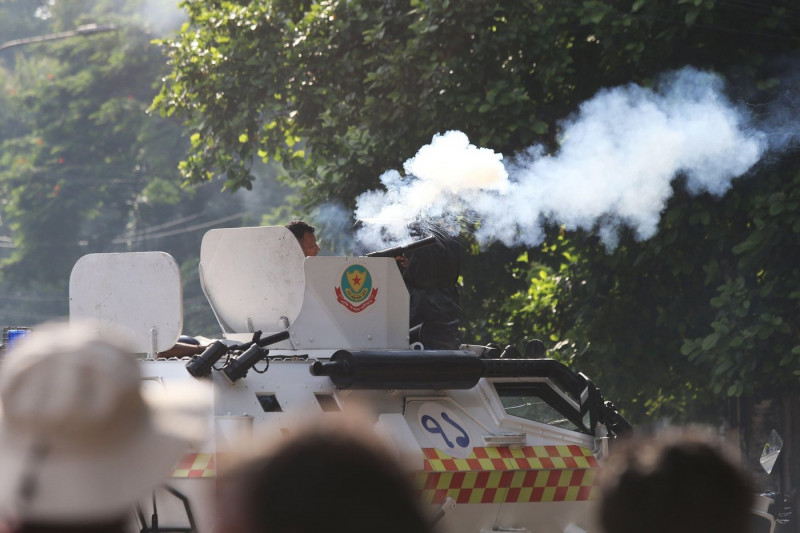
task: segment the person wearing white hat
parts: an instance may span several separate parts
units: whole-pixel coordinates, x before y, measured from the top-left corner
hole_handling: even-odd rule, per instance
[[[123,532],[136,503],[161,483],[189,444],[203,439],[208,422],[203,415],[204,393],[195,389],[192,395],[170,396],[166,390],[142,389],[141,375],[134,355],[116,340],[101,338],[89,324],[49,324],[37,328],[6,355],[0,366],[0,521],[6,530],[17,532],[42,531],[64,531]]]

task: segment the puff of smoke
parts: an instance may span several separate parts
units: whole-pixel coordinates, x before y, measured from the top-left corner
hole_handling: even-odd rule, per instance
[[[689,192],[723,194],[730,186],[731,180],[749,170],[761,157],[766,147],[764,134],[754,129],[744,111],[730,103],[722,93],[722,80],[715,75],[687,68],[664,77],[655,91],[633,85],[602,91],[581,106],[576,114],[561,125],[563,134],[558,153],[550,157],[521,157],[513,163],[514,193],[504,199],[503,221],[518,227],[515,239],[502,239],[508,244],[535,244],[526,235],[539,235],[540,221],[520,216],[533,206],[536,213],[571,229],[596,227],[610,247],[621,223],[632,227],[639,238],[646,239],[655,233],[660,215],[672,192],[671,181],[680,174],[686,176]],[[497,210],[487,209],[481,214],[489,221],[499,220]],[[485,225],[484,239],[492,238],[493,222]]]
[[[778,72],[776,78],[780,89],[775,99],[754,109],[760,114],[758,124],[759,129],[766,132],[770,151],[778,153],[784,150],[796,147],[800,141],[800,124],[797,119],[800,108],[800,65],[796,57],[782,57],[773,61],[773,69]]]
[[[316,233],[321,246],[327,251],[335,255],[349,255],[353,248],[352,228],[353,224],[352,213],[341,204],[329,202],[316,206],[309,215],[309,220],[313,222],[317,229]]]
[[[392,169],[379,177],[385,191],[369,191],[357,197],[355,217],[363,223],[356,238],[365,245],[377,248],[395,245],[415,237],[412,228],[426,227],[451,228],[450,233],[457,233],[458,222],[468,211],[468,199],[472,191],[487,191],[502,192],[509,186],[508,177],[502,162],[502,155],[485,148],[479,148],[469,143],[467,136],[460,131],[451,131],[433,136],[431,144],[422,147],[415,156],[404,163],[405,176]]]
[[[154,31],[160,35],[165,35],[176,32],[180,28],[182,24],[188,20],[188,14],[181,9],[178,1],[162,0],[145,0],[140,9],[143,17],[148,23]]]
[[[729,188],[732,179],[748,171],[762,156],[767,147],[765,134],[754,127],[750,117],[724,95],[722,78],[689,67],[663,76],[654,90],[632,85],[603,90],[579,107],[577,112],[560,124],[560,148],[549,155],[542,146],[534,146],[514,156],[504,168],[501,154],[471,145],[464,133],[452,131],[437,136],[404,164],[405,176],[392,170],[380,177],[385,190],[367,192],[357,199],[356,217],[374,222],[359,237],[393,243],[409,234],[404,228],[419,220],[451,222],[469,212],[480,222],[475,237],[483,244],[498,240],[508,245],[536,245],[542,241],[544,220],[574,229],[596,230],[609,248],[615,246],[618,228],[624,224],[632,227],[639,238],[646,239],[655,233],[660,215],[672,192],[671,181],[680,174],[686,177],[689,191],[722,194]]]

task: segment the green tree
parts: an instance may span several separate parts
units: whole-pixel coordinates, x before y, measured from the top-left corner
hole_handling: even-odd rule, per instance
[[[528,3],[508,2],[501,6],[490,2],[279,2],[259,1],[244,5],[234,2],[185,2],[192,25],[177,38],[166,43],[174,70],[154,104],[166,114],[179,114],[190,122],[193,150],[181,167],[189,182],[202,182],[220,172],[226,175],[228,188],[247,187],[251,181],[250,166],[254,157],[280,161],[293,182],[305,185],[310,197],[335,197],[349,202],[367,187],[376,186],[379,172],[397,166],[435,133],[452,128],[463,130],[479,142],[510,149],[527,146],[548,128],[545,122],[535,117],[536,104],[552,98],[551,87],[567,87],[568,48],[545,43],[557,42],[562,28],[549,22],[559,14],[545,13],[539,18]],[[551,60],[536,69],[535,83],[531,64],[539,54],[553,53]],[[515,117],[514,124],[499,125],[492,116]],[[540,68],[551,79],[541,88]],[[483,76],[474,76],[477,67],[487,70]],[[536,91],[528,94],[525,83]]]
[[[376,186],[381,171],[397,167],[435,134],[450,129],[464,130],[475,143],[509,154],[540,141],[556,142],[556,123],[602,86],[645,80],[666,69],[684,66],[689,61],[700,67],[759,64],[767,54],[791,47],[783,39],[791,34],[791,22],[782,17],[790,7],[754,8],[709,2],[611,2],[557,3],[534,0],[442,2],[412,1],[301,2],[261,0],[250,2],[184,2],[191,23],[177,38],[164,41],[173,67],[154,105],[164,113],[181,115],[192,132],[192,152],[181,168],[189,182],[203,182],[222,172],[227,178],[226,186],[233,189],[251,184],[250,166],[256,157],[282,162],[291,181],[305,185],[310,199],[333,196],[349,201],[366,188]],[[744,47],[739,35],[751,37]]]
[[[48,14],[48,0],[33,0],[25,2],[10,0],[2,0],[0,4],[0,34],[1,44],[18,39],[46,33],[49,29],[47,20]],[[4,55],[9,56],[10,52],[0,51]]]
[[[715,269],[712,286],[714,293],[707,298],[708,314],[701,330],[693,337],[686,335],[681,351],[692,361],[710,367],[709,380],[714,393],[735,397],[759,394],[766,390],[778,395],[796,392],[800,369],[800,320],[796,317],[800,305],[800,292],[797,287],[800,271],[795,261],[787,259],[800,253],[800,175],[796,170],[797,156],[760,171],[758,181],[751,181],[731,192],[724,214],[730,227],[718,240],[724,243],[725,257],[704,263],[707,269]],[[705,231],[719,231],[711,225]]]
[[[6,0],[0,4],[3,15],[0,24],[13,23],[16,38],[33,37],[71,30],[85,23],[114,24],[119,31],[16,46],[0,52],[0,114],[2,118],[0,125],[0,218],[1,252],[0,309],[4,325],[31,325],[68,314],[67,284],[73,263],[82,255],[92,252],[166,250],[185,266],[186,321],[199,333],[216,329],[214,318],[207,306],[194,303],[204,300],[196,277],[201,231],[219,224],[242,224],[241,198],[221,194],[213,187],[181,188],[177,165],[188,143],[177,122],[146,113],[167,66],[161,50],[150,42],[157,36],[141,16],[142,1],[90,0],[51,3]]]
[[[131,30],[126,32],[127,50],[110,44],[120,36],[98,36],[90,40],[50,45],[54,55],[42,61],[34,60],[17,68],[24,80],[19,95],[29,114],[29,134],[5,141],[2,181],[8,203],[5,207],[6,220],[13,232],[17,248],[4,267],[4,275],[17,280],[59,280],[66,277],[72,264],[82,252],[103,249],[126,223],[137,194],[145,186],[142,168],[155,162],[138,138],[148,120],[145,111],[150,90],[146,84],[156,76],[141,70],[148,68],[148,35]],[[149,54],[159,54],[154,47]],[[85,248],[75,246],[82,241]]]

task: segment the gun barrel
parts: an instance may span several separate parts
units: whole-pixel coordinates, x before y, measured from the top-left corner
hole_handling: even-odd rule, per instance
[[[412,250],[435,243],[436,241],[436,237],[432,235],[431,236],[412,242],[408,244],[389,248],[383,250],[371,252],[366,254],[366,257],[396,257],[404,254]]]
[[[339,350],[330,356],[330,361],[316,361],[308,369],[313,376],[329,376],[337,388],[361,390],[400,389],[416,390],[431,389],[470,389],[477,384],[483,373],[483,361],[474,353],[461,350],[371,350],[357,351]]]

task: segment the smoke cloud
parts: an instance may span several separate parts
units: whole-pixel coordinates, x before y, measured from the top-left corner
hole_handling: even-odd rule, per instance
[[[465,134],[456,130],[437,135],[403,166],[404,174],[392,169],[380,177],[384,189],[366,192],[357,199],[355,217],[364,223],[356,238],[372,250],[409,240],[408,225],[422,222],[458,228],[458,219],[465,216],[478,222],[477,239],[482,245],[497,240],[509,245],[538,245],[543,239],[543,222],[559,223],[570,229],[596,230],[608,247],[614,247],[621,225],[632,227],[637,237],[644,240],[655,234],[660,216],[672,192],[670,183],[677,175],[685,175],[690,192],[720,195],[729,189],[733,179],[749,171],[767,150],[797,139],[797,133],[786,131],[777,139],[756,127],[745,109],[732,103],[723,93],[723,82],[720,77],[688,67],[663,77],[654,90],[632,85],[603,90],[581,106],[575,114],[561,123],[559,151],[550,154],[540,145],[505,160],[502,154],[472,145]]]
[[[182,10],[177,0],[145,0],[141,8],[141,13],[144,18],[153,31],[160,35],[166,35],[174,33],[180,28],[183,23],[188,21],[188,13]]]
[[[316,207],[309,215],[309,219],[313,221],[317,228],[318,242],[322,249],[319,255],[347,255],[352,253],[354,246],[352,228],[353,224],[352,214],[346,207],[339,203],[327,202]]]

